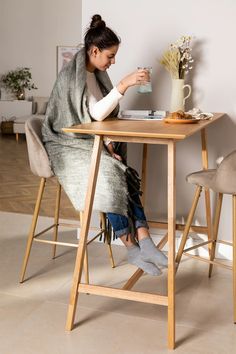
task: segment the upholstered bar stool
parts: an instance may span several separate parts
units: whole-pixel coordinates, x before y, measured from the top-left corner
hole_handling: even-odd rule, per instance
[[[58,226],[77,228],[82,225],[83,212],[80,213],[80,225],[65,223],[60,223],[59,219],[61,191],[61,186],[58,181],[57,187],[54,220],[53,224],[47,228],[36,234],[35,233],[42,199],[46,183],[49,178],[55,177],[53,172],[51,169],[47,153],[42,142],[41,128],[43,120],[39,118],[32,118],[26,121],[25,128],[29,161],[32,173],[40,178],[40,183],[36,202],[32,221],[28,237],[27,245],[20,278],[20,282],[24,281],[26,269],[31,251],[33,241],[45,243],[53,245],[53,258],[55,258],[57,245],[74,247],[78,247],[78,243],[59,242],[57,241],[58,235]],[[99,236],[104,235],[107,245],[112,267],[115,266],[110,242],[111,238],[106,225],[106,217],[104,213],[100,213],[100,229],[96,236],[87,242],[87,245],[93,241]],[[89,283],[88,262],[87,249],[84,262],[85,282]],[[38,237],[52,229],[54,230],[53,240],[41,239]]]
[[[189,213],[179,249],[177,254],[176,261],[178,266],[182,256],[184,254],[202,261],[209,263],[209,277],[211,277],[213,265],[217,265],[233,270],[233,296],[234,318],[234,323],[236,323],[236,149],[222,160],[217,169],[211,169],[199,171],[191,174],[187,176],[187,182],[196,185],[196,190],[193,202]],[[200,195],[203,188],[206,189],[210,189],[217,193],[217,200],[213,225],[212,237],[207,241],[186,249],[185,246]],[[232,218],[233,242],[226,241],[217,239],[222,203],[224,194],[228,194],[232,195]],[[215,259],[216,246],[217,242],[232,246],[233,248],[233,261],[231,266]],[[210,255],[209,259],[202,257],[189,254],[189,251],[205,245],[211,245],[210,250]]]

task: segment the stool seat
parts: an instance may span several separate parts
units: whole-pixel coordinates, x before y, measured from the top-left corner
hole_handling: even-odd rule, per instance
[[[27,138],[27,144],[29,160],[31,170],[33,174],[42,178],[49,178],[55,175],[54,174],[51,168],[49,159],[46,151],[42,142],[42,135],[41,130],[42,124],[42,120],[36,117],[29,119],[25,125],[26,136]]]
[[[189,174],[186,178],[187,182],[213,190],[214,192],[233,195],[236,195],[236,151],[233,151],[223,159],[216,169],[208,169],[199,171]]]
[[[28,115],[24,116],[16,117],[13,124],[13,133],[16,134],[16,139],[18,143],[19,138],[19,134],[25,134],[25,124],[29,119],[34,118],[38,118],[43,120],[45,117],[45,115],[37,114],[33,114],[35,115]]]
[[[213,186],[214,178],[216,173],[216,169],[209,169],[207,170],[203,170],[192,173],[188,175],[187,174],[186,181],[189,183],[194,184],[199,186],[203,186],[206,188],[211,188],[212,184]]]

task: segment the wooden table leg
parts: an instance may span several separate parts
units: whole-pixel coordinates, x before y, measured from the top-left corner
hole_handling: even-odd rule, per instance
[[[168,349],[175,349],[175,245],[176,211],[176,181],[175,162],[176,158],[175,141],[168,142]]]
[[[209,189],[206,189],[205,192],[205,200],[206,214],[207,230],[208,240],[211,240],[213,235],[213,229],[211,217],[210,195],[210,193]],[[202,163],[203,169],[207,169],[208,167],[208,155],[206,137],[206,133],[205,129],[202,129],[201,132],[202,153]],[[211,249],[212,245],[210,242],[208,245],[209,255],[211,254]]]
[[[143,144],[143,148],[142,165],[142,170],[141,183],[141,187],[142,195],[141,199],[143,207],[143,208],[145,207],[146,189],[146,179],[147,161],[147,144]]]
[[[103,146],[103,136],[95,136],[94,146],[91,159],[91,163],[89,179],[86,196],[84,213],[82,225],[76,259],[71,290],[69,306],[68,310],[66,326],[66,330],[72,330],[74,323],[77,302],[78,296],[78,288],[81,278],[85,251],[87,239],[91,216],[95,191],[98,172],[102,148]]]
[[[55,206],[54,219],[54,223],[55,225],[54,230],[53,241],[56,242],[57,242],[58,238],[58,234],[59,220],[60,209],[61,193],[61,186],[58,180],[57,182],[57,186],[56,201]],[[56,255],[56,249],[57,245],[55,244],[53,245],[52,254],[52,258],[54,259]]]

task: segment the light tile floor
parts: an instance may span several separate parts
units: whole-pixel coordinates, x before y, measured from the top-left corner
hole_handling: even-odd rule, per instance
[[[165,307],[82,294],[79,299],[76,317],[77,324],[75,329],[69,333],[64,330],[75,255],[75,249],[58,248],[58,257],[54,260],[50,260],[51,252],[50,246],[35,243],[26,276],[27,280],[24,284],[19,284],[18,280],[31,216],[0,212],[0,354],[106,354],[132,354],[171,353],[167,349],[167,312]],[[236,326],[232,321],[232,297],[231,272],[220,268],[215,268],[212,279],[207,278],[207,265],[184,258],[177,275],[176,294],[176,335],[177,345],[175,353],[232,354],[236,353]],[[121,246],[114,246],[114,254],[117,268],[111,269],[106,248],[103,244],[94,243],[89,246],[89,256],[91,272],[91,282],[120,287],[136,268],[126,263],[125,249]],[[160,277],[143,276],[134,288],[138,290],[166,294],[166,272]],[[69,239],[75,239],[77,232],[67,231],[62,234]],[[48,225],[48,218],[41,218],[41,225]]]

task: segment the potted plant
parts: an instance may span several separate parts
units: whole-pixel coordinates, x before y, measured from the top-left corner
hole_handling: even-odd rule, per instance
[[[1,81],[3,85],[4,86],[14,94],[18,100],[24,100],[25,98],[25,89],[31,90],[32,89],[37,89],[37,87],[31,82],[32,76],[29,68],[23,67],[25,68],[19,68],[15,70],[10,71],[5,75],[2,76]]]

